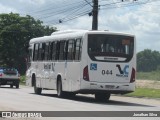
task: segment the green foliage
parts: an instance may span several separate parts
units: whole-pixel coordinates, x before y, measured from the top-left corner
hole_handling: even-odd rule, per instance
[[[50,35],[52,32],[56,31],[56,28],[51,27],[47,26],[43,26],[41,21],[40,20],[36,20],[32,17],[28,15],[24,17],[22,17],[18,14],[15,14],[11,13],[9,14],[0,14],[0,56],[0,65],[6,65],[8,66],[17,68],[20,72],[22,74],[24,74],[26,69],[26,63],[25,59],[27,54],[26,51],[26,47],[28,44],[30,39],[37,37],[45,36],[46,35]]]
[[[153,71],[151,72],[137,72],[137,79],[148,80],[153,80],[160,81],[160,71]]]
[[[155,71],[159,69],[160,69],[160,53],[157,51],[152,51],[148,49],[147,49],[143,51],[142,51],[137,54],[137,70],[141,72],[148,72]]]
[[[20,77],[20,83],[21,85],[25,85],[26,77],[27,76],[23,75]]]
[[[124,95],[127,96],[131,96],[132,97],[133,96],[138,97],[142,97],[155,98],[160,98],[160,94],[158,93],[160,93],[160,89],[156,89],[144,88],[136,88],[135,92]]]

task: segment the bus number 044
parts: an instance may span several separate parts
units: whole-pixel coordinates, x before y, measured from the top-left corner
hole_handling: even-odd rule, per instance
[[[105,74],[107,75],[111,74],[112,75],[113,74],[112,70],[102,70],[102,75],[106,75]]]

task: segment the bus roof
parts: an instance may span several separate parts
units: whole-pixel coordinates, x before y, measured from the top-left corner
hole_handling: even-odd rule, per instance
[[[89,30],[63,30],[65,31],[61,31],[53,32],[50,36],[46,36],[34,38],[30,40],[30,43],[34,43],[38,42],[49,41],[47,42],[52,41],[55,39],[56,40],[63,40],[65,38],[69,39],[73,39],[75,36],[75,38],[79,37],[83,37],[84,35],[88,33],[89,34],[111,34],[120,35],[133,36],[134,38],[134,35],[126,33],[115,32],[105,31]]]

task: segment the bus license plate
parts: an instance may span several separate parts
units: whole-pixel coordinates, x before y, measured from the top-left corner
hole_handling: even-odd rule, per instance
[[[108,89],[113,89],[114,87],[114,85],[105,85],[105,88]]]

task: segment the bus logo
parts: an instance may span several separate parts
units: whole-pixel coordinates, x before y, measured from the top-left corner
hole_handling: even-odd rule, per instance
[[[90,70],[97,70],[97,64],[93,63],[91,63],[90,66]]]
[[[120,73],[121,74],[116,74],[116,76],[121,77],[128,77],[129,71],[128,73],[129,65],[125,65],[123,69],[122,69],[120,65],[116,65],[116,66],[118,69]]]

